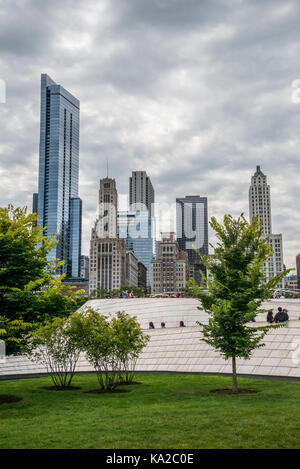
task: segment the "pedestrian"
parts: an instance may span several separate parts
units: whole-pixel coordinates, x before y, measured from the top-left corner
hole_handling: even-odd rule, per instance
[[[283,311],[281,307],[278,307],[278,311],[275,316],[275,323],[281,323],[286,322],[289,318],[288,313],[287,315],[287,310]]]
[[[185,327],[184,321],[180,321],[179,327]]]
[[[266,321],[267,319],[267,322],[271,324],[272,323],[274,322],[273,311],[272,309],[268,311]]]
[[[149,322],[149,329],[154,329],[155,328],[153,322]]]
[[[165,322],[161,322],[161,327],[164,328],[165,328]]]

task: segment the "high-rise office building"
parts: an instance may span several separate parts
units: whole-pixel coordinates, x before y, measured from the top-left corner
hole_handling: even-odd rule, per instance
[[[154,213],[154,190],[151,181],[149,177],[145,171],[133,171],[132,175],[129,179],[129,200],[130,210],[143,210],[147,209],[152,216]]]
[[[150,287],[150,280],[151,262],[155,255],[155,250],[156,246],[154,232],[155,234],[154,218],[150,216],[149,211],[118,211],[118,237],[126,242],[126,250],[134,252],[138,259],[138,261],[143,263],[147,270],[147,286]]]
[[[78,190],[79,180],[79,123],[80,105],[79,101],[61,86],[57,84],[46,74],[41,74],[41,108],[40,131],[39,168],[38,203],[34,195],[34,208],[39,216],[38,224],[45,229],[45,235],[49,238],[54,232],[59,243],[48,255],[48,260],[55,258],[66,261],[60,270],[70,277],[80,277],[81,233],[82,205]]]
[[[126,254],[126,285],[138,287],[138,275],[139,271],[138,266],[138,259],[136,255],[135,255],[133,251],[127,251]]]
[[[270,187],[267,183],[267,178],[261,170],[260,166],[257,166],[254,174],[251,179],[251,184],[249,190],[249,205],[250,223],[255,216],[261,223],[264,237],[268,237],[270,245],[273,251],[273,254],[264,265],[265,274],[267,278],[272,278],[279,273],[284,271],[283,256],[282,234],[272,234],[271,204]],[[278,285],[279,289],[283,287],[283,282],[281,281]]]
[[[138,262],[138,287],[144,290],[146,290],[147,286],[147,269],[142,262]]]
[[[189,261],[190,271],[190,278],[194,277],[199,285],[201,281],[201,275],[200,271],[202,271],[206,274],[206,267],[201,263],[201,259],[195,250],[196,249],[203,255],[208,255],[208,219],[207,198],[194,195],[176,199],[176,227],[177,241],[180,249],[187,252]]]
[[[189,264],[187,252],[181,251],[175,237],[175,233],[162,233],[162,240],[160,243],[159,257],[151,262],[151,291],[153,294],[166,293],[177,293],[186,287],[186,282],[189,278]]]
[[[126,246],[124,240],[117,238],[117,206],[118,200],[115,179],[105,178],[100,181],[99,200],[99,214],[91,233],[89,264],[89,289],[90,293],[100,288],[104,288],[110,291],[116,289],[120,289],[121,285],[125,285],[126,281]]]
[[[82,255],[80,261],[80,278],[84,279],[88,279],[89,277],[89,257],[84,255]]]

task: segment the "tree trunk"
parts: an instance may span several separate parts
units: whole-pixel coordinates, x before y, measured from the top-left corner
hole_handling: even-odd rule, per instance
[[[237,377],[236,368],[236,357],[232,357],[232,370],[233,384],[232,389],[233,393],[238,393]]]

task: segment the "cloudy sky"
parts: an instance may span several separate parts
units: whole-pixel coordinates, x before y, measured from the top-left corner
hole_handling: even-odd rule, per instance
[[[287,266],[295,266],[295,256],[300,250],[300,191],[299,180],[300,160],[300,105],[294,81],[300,78],[300,1],[280,0],[71,0],[44,2],[37,0],[0,0],[0,78],[6,82],[6,103],[0,105],[0,205],[32,205],[32,192],[37,191],[39,134],[40,74],[47,73],[81,101],[80,164],[80,195],[83,200],[83,252],[87,255],[91,224],[95,216],[99,179],[106,176],[106,162],[108,158],[110,177],[116,178],[119,194],[128,193],[128,178],[132,170],[146,169],[155,189],[157,203],[172,204],[178,196],[197,194],[208,197],[209,216],[222,217],[225,212],[238,216],[242,211],[248,216],[248,187],[256,166],[260,164],[271,186],[273,232],[283,234],[284,260]]]

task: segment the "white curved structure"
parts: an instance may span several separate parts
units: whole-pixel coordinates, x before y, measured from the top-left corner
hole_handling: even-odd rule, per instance
[[[231,373],[231,363],[226,361],[214,350],[201,340],[201,327],[197,326],[196,321],[207,322],[207,316],[204,312],[197,309],[200,304],[198,300],[192,299],[184,299],[148,298],[146,299],[127,299],[93,300],[87,302],[81,309],[91,307],[103,314],[114,314],[118,311],[124,311],[137,318],[143,329],[150,335],[151,339],[141,355],[137,365],[137,371],[147,371],[220,373]],[[300,300],[272,300],[262,305],[267,309],[273,308],[275,314],[279,305],[287,308],[290,320],[285,327],[272,330],[264,339],[265,346],[254,351],[250,360],[238,360],[237,370],[239,374],[249,375],[300,378]],[[23,357],[9,357],[5,363],[0,364],[0,377],[17,376],[45,373],[45,369]],[[92,371],[91,367],[82,356],[76,371]],[[257,324],[249,323],[253,326],[265,324],[265,314],[257,316]],[[154,323],[156,329],[148,330],[150,320]],[[185,327],[179,327],[179,321],[184,321]],[[160,328],[160,322],[165,322],[166,328]]]

